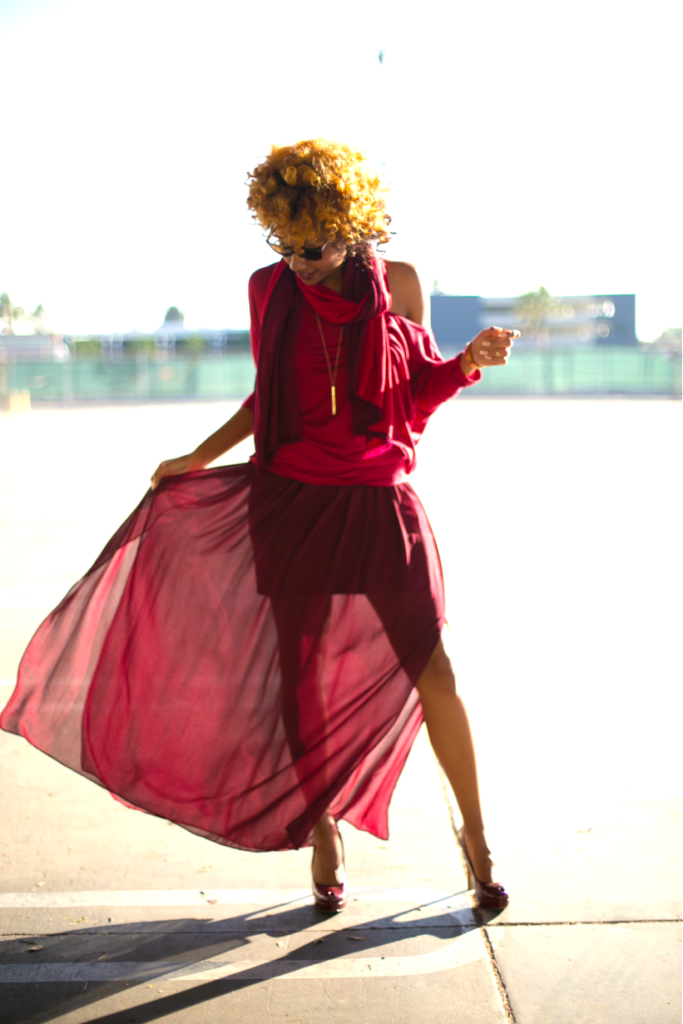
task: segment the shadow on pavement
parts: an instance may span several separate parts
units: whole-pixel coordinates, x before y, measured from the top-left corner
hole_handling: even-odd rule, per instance
[[[289,960],[293,971],[300,968],[302,960],[327,962],[347,958],[351,950],[343,945],[351,933],[362,933],[364,954],[382,948],[410,933],[411,938],[427,935],[455,939],[493,920],[499,912],[468,910],[445,912],[441,895],[438,910],[430,913],[428,904],[403,907],[400,912],[345,926],[341,915],[331,918],[309,905],[281,905],[217,920],[188,917],[180,919],[146,921],[37,937],[35,942],[43,947],[36,957],[14,939],[0,944],[2,963],[43,963],[67,965],[134,961],[147,971],[139,981],[82,982],[78,981],[5,985],[3,1020],[10,1024],[47,1024],[65,1015],[95,1005],[105,997],[128,995],[155,980],[148,966],[160,961],[159,976],[167,976],[169,963],[177,963],[179,970],[200,960],[215,959],[249,944],[250,935],[276,940],[316,927],[309,941],[268,959],[286,975]],[[88,1016],[88,1024],[145,1024],[254,985],[264,979],[260,968],[251,979],[247,968],[238,980],[229,978],[204,982],[178,981],[188,988],[155,998],[150,994],[145,1000],[99,1016]],[[406,914],[419,909],[423,912],[419,920],[401,921]],[[323,923],[330,922],[330,930],[320,930]],[[448,898],[462,897],[463,893],[457,893]]]

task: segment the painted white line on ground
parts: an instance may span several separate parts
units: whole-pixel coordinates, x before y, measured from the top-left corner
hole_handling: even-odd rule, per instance
[[[231,962],[208,960],[195,963],[161,962],[101,962],[94,964],[23,964],[0,965],[0,983],[8,984],[111,982],[143,982],[153,980],[157,983],[182,982],[205,982],[223,979],[246,980],[271,980],[339,979],[366,977],[401,977],[435,973],[459,967],[482,958],[487,954],[478,929],[462,934],[452,942],[437,951],[413,956],[389,957],[340,958],[326,961],[300,960],[244,960]]]
[[[245,904],[250,905],[300,902],[312,897],[309,889],[287,890],[196,890],[183,890],[94,891],[58,892],[0,893],[0,908],[15,908],[19,909],[40,908],[48,909],[82,907],[96,908],[119,907],[189,906],[206,906],[209,900],[224,904]]]
[[[124,907],[235,905],[266,906],[307,903],[313,899],[309,889],[294,889],[272,890],[266,889],[208,890],[175,890],[105,891],[0,893],[0,909],[48,909],[82,907],[97,908]],[[463,893],[454,894],[430,889],[403,887],[399,888],[355,887],[349,890],[351,900],[392,901],[417,905],[442,905],[444,909],[462,909],[469,904],[463,901]]]

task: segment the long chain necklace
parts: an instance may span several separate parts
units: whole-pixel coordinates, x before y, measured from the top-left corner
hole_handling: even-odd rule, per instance
[[[343,324],[340,328],[339,341],[336,356],[334,371],[334,376],[332,372],[330,360],[320,318],[316,311],[316,318],[326,359],[331,391],[331,415],[336,416],[336,381],[343,336]]]

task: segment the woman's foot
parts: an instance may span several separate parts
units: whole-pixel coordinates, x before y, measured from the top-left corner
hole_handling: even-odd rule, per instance
[[[474,872],[479,881],[485,884],[494,882],[495,866],[483,832],[465,835],[464,826],[459,833],[459,837]]]
[[[496,870],[489,851],[483,832],[473,832],[472,838],[466,835],[464,826],[457,835],[464,855],[468,870],[468,887],[474,890],[478,905],[483,909],[502,909],[508,905],[509,897],[501,880],[496,877]]]
[[[312,869],[314,881],[321,886],[335,886],[342,885],[346,878],[343,862],[343,849],[340,835],[334,818],[328,812],[322,817],[313,830],[314,850]]]
[[[315,827],[313,835],[314,847],[312,866],[312,890],[316,907],[324,912],[335,914],[347,907],[348,895],[343,857],[343,847],[336,823],[330,814],[326,813]]]

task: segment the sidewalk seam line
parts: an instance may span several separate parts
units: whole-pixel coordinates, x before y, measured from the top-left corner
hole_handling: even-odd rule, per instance
[[[623,919],[603,921],[602,920],[541,921],[501,921],[491,920],[486,922],[485,927],[549,927],[598,926],[617,926],[627,924],[681,923],[681,918],[659,918],[657,919]]]
[[[485,927],[480,929],[489,962],[504,1014],[507,1024],[516,1024],[516,1018],[511,1006],[507,990],[500,974],[493,949]]]
[[[478,930],[483,942],[506,1024],[516,1024],[516,1020],[507,991],[500,974],[493,949],[485,927],[481,925]],[[435,756],[450,822],[463,868],[465,872],[465,861],[458,837],[455,819],[453,798],[444,771]]]

